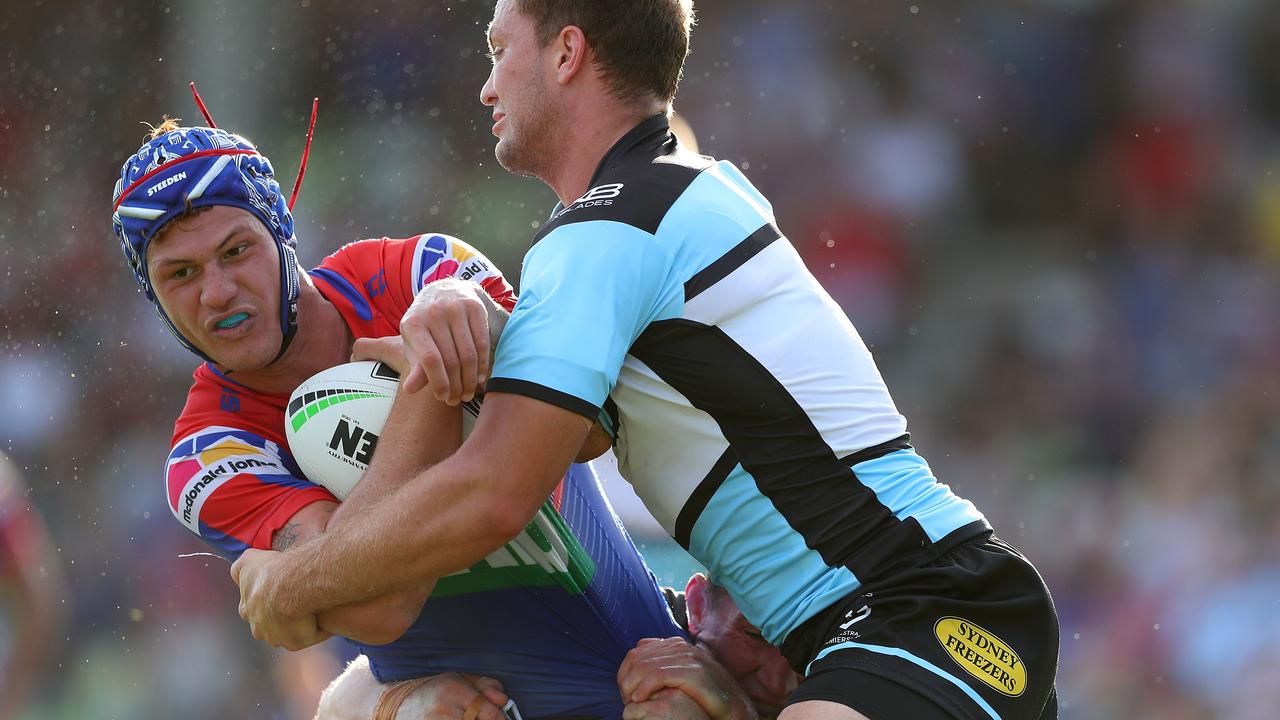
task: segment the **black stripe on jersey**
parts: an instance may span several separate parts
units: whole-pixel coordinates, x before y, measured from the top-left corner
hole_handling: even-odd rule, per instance
[[[929,545],[929,539],[915,520],[899,521],[823,439],[802,407],[769,371],[719,328],[683,319],[653,322],[632,345],[631,353],[681,394],[695,407],[709,414],[718,424],[741,464],[783,517],[830,566],[845,566],[865,581],[885,569],[888,562],[912,561]],[[693,495],[711,497],[701,485]],[[703,483],[717,482],[712,472]],[[697,518],[682,518],[691,525]]]
[[[780,230],[772,223],[766,223],[722,256],[694,275],[683,284],[686,302],[726,277],[772,243],[782,237]]]
[[[690,538],[694,524],[712,497],[739,462],[738,458],[732,447],[728,447],[686,501],[676,520],[674,538],[684,549],[689,550]]]
[[[515,394],[537,399],[584,416],[594,423],[598,419],[600,409],[581,398],[532,382],[518,379],[497,377],[490,379],[486,385],[486,395],[495,392]]]
[[[912,449],[909,432],[891,440],[856,452],[845,456],[840,459],[843,464],[851,466],[871,460],[877,459],[894,451]]]
[[[671,207],[700,173],[715,164],[713,159],[686,151],[680,147],[670,129],[665,113],[644,120],[616,142],[600,162],[585,194],[566,207],[557,206],[547,221],[533,237],[534,245],[559,226],[586,221],[607,221],[623,223],[654,234]]]
[[[619,411],[616,403],[611,396],[607,396],[604,402],[600,419],[602,425],[609,436],[616,442],[619,424]]]

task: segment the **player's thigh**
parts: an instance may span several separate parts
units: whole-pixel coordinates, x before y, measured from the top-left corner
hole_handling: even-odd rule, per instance
[[[800,702],[786,707],[779,716],[777,720],[870,720],[866,716],[840,703],[820,700]]]

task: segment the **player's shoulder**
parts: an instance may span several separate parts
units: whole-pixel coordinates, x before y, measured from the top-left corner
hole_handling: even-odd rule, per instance
[[[182,410],[175,422],[171,446],[176,446],[182,439],[193,435],[203,428],[213,426],[240,427],[278,443],[283,441],[283,410],[288,398],[264,394],[236,382],[205,362],[193,374],[193,382]]]
[[[384,237],[360,239],[344,244],[324,259],[320,266],[334,265],[344,262],[367,263],[397,258],[402,253],[421,254],[425,252],[439,256],[445,256],[456,253],[463,254],[480,254],[477,250],[464,240],[446,233],[429,231],[401,238]]]
[[[361,239],[349,242],[341,246],[322,260],[318,267],[312,270],[313,275],[316,271],[336,272],[344,276],[355,277],[370,269],[375,269],[385,264],[389,253],[393,253],[410,240],[381,237]]]
[[[379,268],[385,269],[407,267],[410,272],[411,287],[418,289],[425,283],[446,276],[480,280],[499,273],[490,261],[470,243],[449,234],[437,232],[425,232],[405,238],[381,238],[360,240],[345,245],[327,258],[321,265],[321,269],[337,270],[342,267],[353,269],[358,276],[364,271]]]
[[[195,428],[175,441],[167,459],[165,469],[166,494],[174,516],[194,533],[201,534],[201,512],[206,500],[225,484],[237,478],[252,477],[260,484],[284,486],[297,485],[302,474],[282,443],[264,437],[258,430],[226,425],[206,425]]]
[[[208,425],[196,428],[174,441],[169,456],[169,464],[197,458],[205,467],[212,467],[229,458],[252,459],[252,462],[228,464],[228,469],[245,469],[234,467],[240,465],[265,468],[269,472],[273,469],[283,472],[292,472],[297,468],[288,452],[282,444],[266,437],[256,429],[226,425]]]
[[[483,283],[487,279],[502,275],[493,263],[471,244],[457,237],[442,233],[424,233],[414,238],[412,257],[413,266],[411,280],[413,288],[419,289],[433,281],[447,277],[451,277]]]

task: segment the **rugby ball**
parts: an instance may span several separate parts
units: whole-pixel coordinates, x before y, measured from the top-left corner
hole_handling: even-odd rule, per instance
[[[340,500],[345,499],[366,471],[396,396],[399,374],[386,364],[370,361],[359,361],[336,366],[320,372],[303,382],[291,395],[285,414],[285,432],[290,451],[306,479],[326,488]],[[463,406],[463,438],[471,432],[481,403],[478,398]]]

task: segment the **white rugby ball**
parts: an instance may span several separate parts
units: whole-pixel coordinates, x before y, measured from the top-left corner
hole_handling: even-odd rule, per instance
[[[394,401],[400,375],[388,365],[371,361],[359,361],[336,366],[320,372],[303,382],[292,394],[286,409],[285,428],[290,451],[307,479],[326,488],[340,500],[345,499],[366,471]],[[481,403],[478,398],[463,406],[463,438],[471,432]]]

